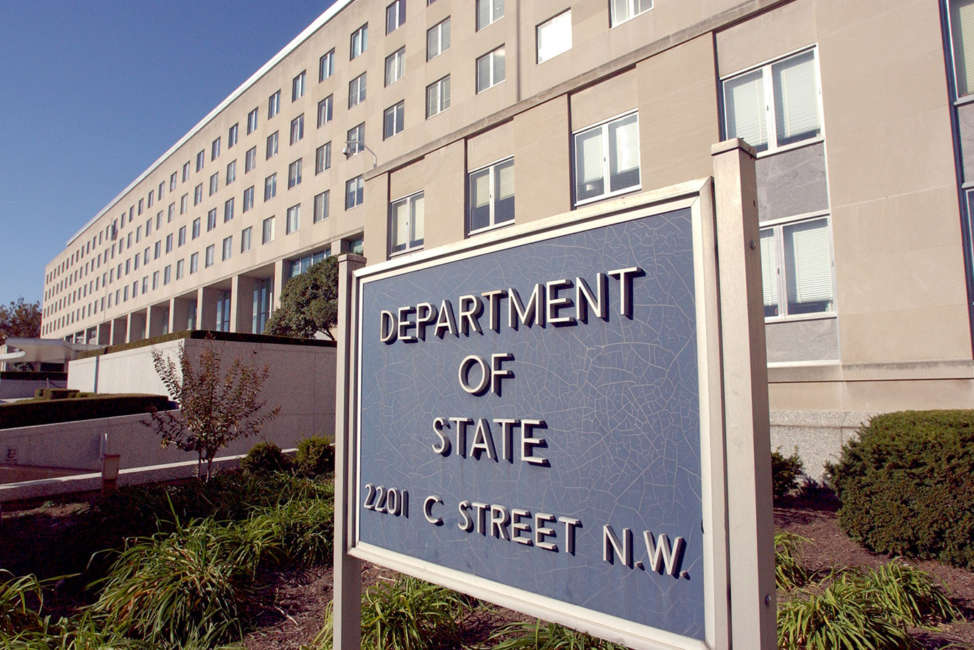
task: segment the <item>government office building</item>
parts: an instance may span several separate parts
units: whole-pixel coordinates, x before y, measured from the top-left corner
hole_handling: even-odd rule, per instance
[[[286,281],[326,255],[359,251],[372,263],[470,238],[489,238],[493,230],[595,205],[611,212],[625,197],[712,174],[711,145],[739,136],[755,148],[773,443],[800,447],[813,464],[843,440],[868,413],[900,409],[970,406],[974,395],[972,351],[970,192],[974,182],[974,0],[529,0],[339,0],[176,143],[78,231],[46,269],[42,335],[103,344],[128,342],[190,327],[261,333]]]

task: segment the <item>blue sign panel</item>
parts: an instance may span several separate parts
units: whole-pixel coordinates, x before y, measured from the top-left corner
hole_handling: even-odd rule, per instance
[[[697,640],[705,639],[702,470],[692,216],[689,208],[600,225],[572,233],[536,238],[487,252],[473,251],[387,275],[366,276],[360,284],[359,459],[357,521],[359,542],[550,598]]]

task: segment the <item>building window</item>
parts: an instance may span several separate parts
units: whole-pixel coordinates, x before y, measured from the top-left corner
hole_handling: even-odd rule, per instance
[[[303,114],[302,114],[292,120],[290,124],[290,144],[293,145],[303,139],[304,131],[304,121]]]
[[[256,165],[256,147],[253,147],[246,151],[245,156],[245,173],[246,173],[254,169]]]
[[[648,11],[653,8],[653,0],[610,0],[610,22],[613,27],[627,21],[640,14]]]
[[[166,265],[163,270],[163,284],[168,285],[171,280],[171,265]]]
[[[228,162],[226,169],[226,179],[225,184],[228,185],[235,180],[236,170],[236,161],[235,160]]]
[[[300,204],[288,208],[286,212],[286,234],[290,234],[295,232],[299,229],[300,211]]]
[[[217,222],[217,212],[216,208],[213,208],[208,211],[207,216],[207,233],[215,229]]]
[[[215,160],[219,157],[221,148],[221,139],[222,138],[218,137],[212,141],[211,146],[211,161]]]
[[[641,181],[640,174],[640,156],[637,112],[626,115],[575,133],[573,137],[574,143],[574,183],[576,204],[639,189]]]
[[[301,183],[302,175],[302,159],[299,159],[289,164],[288,171],[288,188],[290,189]]]
[[[364,150],[365,140],[364,122],[348,130],[346,138],[346,147],[345,151],[350,155],[353,155],[363,150]]]
[[[209,195],[211,196],[218,191],[219,174],[215,173],[211,175],[209,181]]]
[[[402,78],[404,73],[405,51],[405,47],[402,47],[385,58],[385,66],[384,85],[388,86],[396,82]]]
[[[242,212],[245,213],[253,208],[254,202],[254,186],[250,186],[244,190],[243,195],[242,208]]]
[[[330,192],[327,190],[314,196],[313,217],[313,223],[317,223],[327,218],[329,213],[329,198]]]
[[[252,330],[255,334],[264,332],[268,320],[271,312],[271,299],[272,287],[270,279],[265,278],[255,282],[253,291],[252,316]]]
[[[175,190],[177,179],[177,172],[172,172],[169,179],[169,191],[171,192]]]
[[[514,158],[509,158],[492,165],[472,172],[468,176],[469,207],[467,228],[470,233],[514,221]]]
[[[223,239],[222,244],[222,261],[225,261],[231,258],[232,252],[232,236],[228,236]]]
[[[204,166],[205,162],[205,152],[206,151],[202,150],[197,153],[196,160],[196,165],[195,170],[198,172],[202,170]]]
[[[394,135],[399,133],[403,130],[404,116],[404,101],[401,101],[386,109],[383,116],[383,139],[386,139]]]
[[[450,19],[449,17],[427,30],[427,51],[426,58],[429,60],[441,54],[450,47]]]
[[[354,59],[366,51],[367,45],[368,24],[366,23],[352,33],[350,39],[350,60]]]
[[[258,110],[256,107],[248,113],[247,122],[247,133],[248,135],[252,133],[257,130],[258,124]]]
[[[320,82],[330,77],[334,74],[334,48],[322,55],[319,59],[319,82]]]
[[[137,215],[141,215],[143,210],[144,200],[139,198],[138,203],[138,208]]]
[[[176,280],[182,279],[184,272],[184,259],[179,259],[176,264]]]
[[[192,221],[191,228],[191,239],[195,240],[195,239],[199,237],[201,232],[201,219],[198,217]]]
[[[448,75],[427,86],[426,91],[426,119],[447,109],[450,104],[450,77]]]
[[[190,254],[189,274],[197,273],[198,267],[198,252]]]
[[[242,230],[240,239],[241,243],[241,254],[251,249],[252,227],[247,227]]]
[[[182,247],[186,242],[186,236],[187,232],[185,224],[179,228],[177,236],[177,246]]]
[[[424,193],[420,192],[411,196],[390,203],[389,222],[390,253],[396,253],[423,247]]]
[[[280,111],[280,90],[277,90],[269,96],[268,100],[267,117],[270,119],[277,115]]]
[[[204,265],[206,269],[214,264],[215,246],[211,244],[205,248],[205,256]]]
[[[186,161],[183,165],[182,170],[181,182],[186,182],[188,179],[190,171],[190,162]]]
[[[345,204],[346,210],[361,204],[364,199],[364,177],[360,175],[346,181]]]
[[[316,175],[330,168],[331,164],[331,143],[330,141],[318,147],[315,152],[315,173]]]
[[[816,313],[829,313],[834,311],[831,242],[831,234],[827,216],[813,219],[778,224],[760,230],[764,312],[766,318],[779,318]]]
[[[168,233],[165,239],[165,253],[170,253],[173,248],[173,233]],[[128,273],[128,268],[126,268],[126,273]]]
[[[266,148],[265,159],[269,159],[278,153],[278,132],[276,131],[269,135],[266,140]]]
[[[502,46],[480,57],[476,61],[476,92],[479,93],[505,80],[505,48]]]
[[[366,97],[366,73],[363,72],[362,74],[356,77],[349,82],[348,99],[348,107],[350,108],[364,101]]]
[[[228,222],[234,218],[234,198],[231,198],[225,201],[224,216],[224,222]]]
[[[296,101],[302,97],[305,93],[305,88],[306,72],[303,71],[292,79],[292,102]]]
[[[188,194],[183,194],[180,198],[180,215],[185,214],[188,209]],[[157,216],[157,221],[156,226],[157,230],[161,224],[161,212]]]
[[[264,199],[265,202],[273,198],[276,194],[276,173],[270,175],[265,178]]]
[[[537,63],[541,63],[571,49],[572,45],[572,30],[571,11],[567,10],[543,23],[539,24],[536,29]]]
[[[174,217],[175,213],[175,203],[169,203],[167,210],[167,223],[172,221]],[[157,213],[157,221],[159,216],[162,213]]]
[[[216,320],[215,329],[218,331],[230,331],[231,293],[228,291],[222,291],[216,301]]]
[[[193,205],[195,206],[202,202],[203,198],[203,186],[201,182],[194,187],[194,192]]]
[[[274,225],[275,219],[273,216],[264,219],[262,222],[262,244],[266,244],[274,240]]]
[[[729,139],[738,137],[746,141],[758,151],[774,151],[782,147],[817,138],[821,135],[820,98],[815,49],[811,49],[722,80],[725,137]]]
[[[406,7],[405,0],[395,0],[386,7],[386,34],[391,33],[403,25],[406,19]]]
[[[504,0],[476,0],[476,30],[478,31],[498,20],[504,16]]]
[[[152,277],[152,289],[155,290],[158,288],[159,282],[159,271],[154,271]],[[118,293],[116,289],[116,304],[118,301]]]
[[[238,123],[235,123],[229,127],[228,132],[228,143],[227,148],[230,149],[237,143],[239,130]]]
[[[331,94],[319,101],[317,107],[317,127],[319,128],[333,119],[333,96]]]

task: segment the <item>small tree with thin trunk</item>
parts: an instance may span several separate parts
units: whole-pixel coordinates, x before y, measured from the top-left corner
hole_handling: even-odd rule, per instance
[[[221,354],[209,340],[204,347],[195,366],[187,353],[184,344],[179,350],[178,363],[156,351],[152,353],[154,367],[170,395],[181,406],[178,411],[151,412],[151,420],[142,423],[152,428],[161,436],[162,447],[175,446],[185,451],[195,451],[198,455],[197,475],[201,476],[205,461],[205,480],[210,479],[214,455],[232,441],[257,434],[269,420],[278,415],[281,407],[265,410],[266,402],[260,399],[262,388],[269,374],[268,366],[260,368],[235,360],[228,370],[223,372]]]

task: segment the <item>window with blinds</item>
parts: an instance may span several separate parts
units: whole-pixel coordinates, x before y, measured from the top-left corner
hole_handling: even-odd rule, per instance
[[[471,233],[514,221],[514,159],[509,158],[479,170],[471,172],[468,177],[469,204],[467,230]]]
[[[833,269],[831,246],[831,233],[827,216],[813,219],[784,223],[761,230],[761,254],[764,310],[766,318],[773,318],[834,312]]]
[[[587,128],[574,134],[574,148],[575,200],[577,204],[639,189],[641,183],[640,172],[640,155],[637,113],[631,113],[602,124]]]
[[[974,0],[950,0],[950,25],[957,97],[962,97],[974,92]]]
[[[813,48],[765,65],[756,69],[732,76],[722,81],[725,138],[739,137],[753,146],[758,152],[769,151],[817,138],[821,135],[820,94],[815,48]]]

